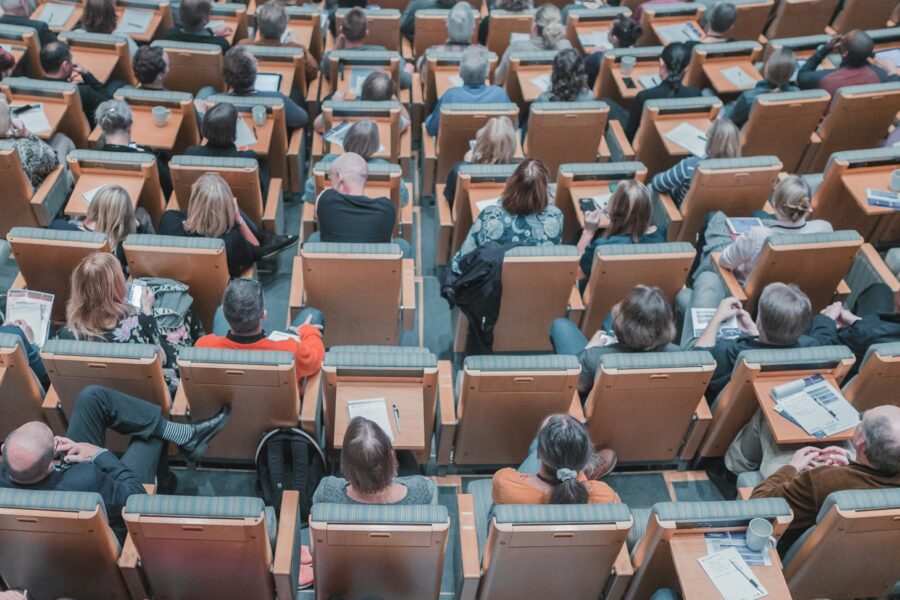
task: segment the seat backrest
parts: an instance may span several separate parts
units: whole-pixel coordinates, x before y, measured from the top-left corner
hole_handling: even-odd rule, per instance
[[[592,102],[544,102],[531,104],[528,133],[525,143],[526,153],[529,157],[542,159],[550,172],[552,178],[555,174],[562,163],[589,163],[596,159],[606,126],[610,107],[605,102],[594,101]]]
[[[590,337],[598,330],[613,306],[627,296],[631,289],[640,284],[658,287],[670,302],[674,302],[675,296],[683,287],[695,256],[695,248],[685,241],[659,244],[612,244],[599,246],[594,255],[590,278],[584,293],[585,312],[581,324],[582,331]]]
[[[775,0],[731,0],[737,10],[737,19],[732,29],[728,31],[729,36],[737,40],[748,40],[757,41],[763,32],[776,2]]]
[[[299,392],[293,354],[286,352],[218,349],[190,347],[182,349],[178,356],[179,374],[193,420],[212,418],[225,404],[233,407],[228,425],[211,443],[203,459],[220,459],[232,461],[253,461],[259,441],[267,432],[280,427],[296,427],[299,417]]]
[[[875,29],[885,27],[898,5],[895,0],[844,0],[843,7],[832,23],[832,28],[840,34],[845,34],[856,29]]]
[[[612,572],[612,566],[623,547],[632,525],[632,517],[626,505],[617,503],[602,504],[560,505],[496,505],[487,528],[487,535],[482,561],[481,598],[600,598]]]
[[[694,456],[679,456],[690,435],[698,403],[705,403],[703,395],[715,369],[715,362],[707,350],[684,352],[618,353],[601,357],[593,387],[585,404],[585,413],[591,437],[615,448],[619,461],[625,463],[675,462],[680,458],[688,460]]]
[[[652,75],[655,67],[657,75],[660,57],[664,46],[647,46],[638,48],[614,48],[604,52],[599,73],[594,86],[594,97],[612,100],[621,104],[624,103],[623,93],[617,82],[616,76],[621,77],[621,59],[627,56],[635,59],[635,69],[646,70]],[[638,92],[634,91],[635,97]]]
[[[365,39],[365,44],[382,46],[389,51],[400,51],[400,23],[401,15],[400,11],[394,8],[364,8],[368,32]],[[347,8],[338,8],[335,14],[336,24],[336,31],[340,34],[344,17],[351,9]]]
[[[74,150],[68,154],[66,159],[80,192],[87,191],[83,183],[80,187],[78,183],[83,176],[90,181],[89,190],[112,181],[119,183],[128,190],[132,201],[138,207],[143,207],[150,215],[152,222],[158,223],[164,209],[165,201],[159,178],[159,170],[155,155],[146,152],[128,153],[91,150]],[[126,178],[132,180],[132,185],[128,185],[122,180]],[[74,192],[67,209],[71,209]],[[86,215],[87,207],[85,201],[83,211]],[[83,198],[79,198],[79,202],[84,202]]]
[[[189,93],[145,89],[126,86],[117,90],[114,96],[125,101],[133,110],[151,110],[155,106],[162,106],[170,108],[174,112],[180,112],[182,116],[182,122],[172,150],[173,155],[181,153],[188,147],[194,145],[199,145],[200,139],[198,128],[197,112],[193,104],[193,98]]]
[[[817,516],[815,525],[793,544],[784,560],[784,574],[793,598],[828,597],[889,597],[897,579],[896,557],[900,551],[900,488],[851,490],[833,492],[827,496]],[[839,559],[843,565],[840,570],[830,569]]]
[[[45,223],[39,223],[35,209],[30,202],[34,192],[31,183],[25,173],[22,164],[18,151],[15,146],[3,140],[0,144],[0,178],[6,182],[0,195],[4,210],[0,218],[0,234],[4,239],[11,228],[18,227],[37,227]]]
[[[36,30],[30,27],[4,24],[0,24],[0,42],[5,46],[10,46],[12,50],[22,52],[22,58],[15,62],[19,62],[24,59],[26,67],[23,74],[35,79],[41,79],[46,75],[41,66],[39,55],[41,47]]]
[[[442,183],[446,181],[446,177],[453,165],[462,160],[465,154],[469,149],[469,141],[475,138],[478,130],[486,124],[491,118],[505,116],[509,118],[514,124],[518,121],[519,107],[513,103],[497,103],[495,104],[442,104],[437,141],[437,182]]]
[[[626,6],[601,6],[597,8],[590,8],[577,4],[570,7],[566,21],[567,31],[567,38],[573,46],[584,54],[589,53],[588,49],[593,50],[597,49],[595,38],[606,42],[606,46],[611,46],[606,37],[614,22],[621,16],[630,16],[631,12]]]
[[[66,134],[75,143],[76,147],[81,148],[87,147],[87,142],[90,130],[87,118],[83,111],[80,97],[77,86],[71,83],[59,81],[46,81],[38,79],[30,79],[22,77],[5,77],[0,86],[7,98],[11,102],[26,104],[31,103],[44,103],[64,106],[63,113],[56,131]],[[4,28],[9,26],[0,26],[0,33]],[[0,42],[4,42],[1,35]]]
[[[397,216],[398,224],[401,216],[401,205],[400,198],[402,182],[402,168],[397,164],[386,164],[382,162],[367,162],[368,174],[364,190],[364,194],[372,199],[383,196],[389,198],[394,205]],[[329,166],[331,161],[319,161],[314,165],[312,175],[314,179],[316,198],[324,190],[330,187]]]
[[[820,346],[788,349],[748,350],[740,353],[732,374],[731,381],[716,398],[707,398],[711,405],[713,418],[699,450],[699,456],[706,457],[723,456],[739,431],[760,408],[753,385],[754,381],[769,376],[787,377],[792,376],[799,378],[816,374],[832,374],[839,383],[847,373],[855,360],[850,349],[844,346]]]
[[[169,0],[117,0],[117,7],[122,9],[129,8],[152,11],[159,16],[159,23],[156,29],[155,35],[162,35],[162,32],[166,31],[174,26],[173,12],[181,5],[177,2],[172,2]],[[120,19],[121,17],[121,12],[117,11]],[[151,30],[144,33],[154,33]]]
[[[413,54],[418,57],[423,55],[431,47],[443,44],[448,40],[447,20],[450,12],[448,9],[420,9],[415,12],[415,25],[413,41]],[[482,15],[475,13],[475,22],[471,42],[477,42],[477,34]]]
[[[685,73],[683,81],[684,85],[696,87],[711,87],[712,84],[705,67],[716,69],[719,62],[730,66],[736,63],[745,65],[744,74],[762,54],[762,47],[757,41],[738,41],[730,42],[707,44],[698,44],[693,47],[691,59]]]
[[[425,109],[424,114],[430,114],[433,110],[436,103],[446,90],[438,87],[438,72],[445,77],[458,77],[459,69],[463,54],[461,51],[453,52],[433,49],[425,51],[427,67],[423,76],[424,96]],[[488,53],[489,75],[486,84],[492,79],[494,71],[498,63],[498,56],[493,53]],[[421,13],[426,11],[419,10],[416,14],[417,18]],[[450,11],[442,11],[447,13]]]
[[[394,79],[395,89],[400,90],[400,52],[393,51],[359,50],[334,50],[329,55],[329,64],[320,68],[328,70],[332,90],[336,91],[340,90],[346,92],[345,99],[352,100],[360,93],[363,82],[370,72],[381,70],[389,74]]]
[[[816,129],[821,118],[830,101],[830,95],[824,90],[808,90],[804,91],[762,94],[755,99],[748,121],[741,130],[742,152],[743,156],[775,155],[781,161],[787,171],[795,172],[808,145],[810,137]]]
[[[329,100],[322,103],[322,112],[325,122],[325,132],[343,122],[356,122],[362,120],[370,120],[376,123],[379,129],[379,140],[384,150],[377,151],[372,157],[385,159],[392,163],[399,163],[400,147],[400,102],[394,100],[384,101],[339,101]],[[341,144],[324,141],[325,147],[329,153],[342,154],[344,149]]]
[[[829,41],[831,37],[820,30],[818,32],[803,35],[799,34],[793,36],[772,38],[767,42],[763,58],[763,61],[768,60],[772,53],[780,49],[790,49],[798,59],[806,59],[812,56],[820,45]],[[811,0],[793,0],[801,2],[808,2]],[[786,6],[790,4],[783,3],[778,6]],[[831,2],[834,0],[823,0],[826,2]]]
[[[775,38],[801,36],[819,34],[828,26],[838,4],[839,0],[781,0],[775,10],[774,16],[765,34],[770,40]]]
[[[8,434],[29,421],[46,421],[42,409],[43,391],[30,367],[21,339],[16,335],[0,332],[0,439],[5,439]]]
[[[356,505],[319,503],[313,505],[309,521],[310,538],[313,551],[317,596],[324,598],[336,597],[359,598],[369,595],[400,600],[438,599],[450,524],[447,507],[439,505]]]
[[[398,340],[402,268],[401,248],[395,244],[366,244],[306,243],[300,251],[305,299],[304,305],[320,308],[324,312],[329,331],[329,345],[356,343],[396,344]]]
[[[219,91],[225,91],[225,83],[222,69],[223,61],[223,55],[220,47],[213,44],[200,44],[162,40],[156,40],[150,45],[164,48],[170,62],[170,70],[164,81],[164,85],[168,89],[196,94],[203,87],[210,86]]]
[[[263,199],[260,184],[258,163],[255,159],[246,158],[189,156],[174,156],[170,162],[170,168],[175,196],[180,210],[188,212],[192,185],[198,178],[207,173],[218,173],[228,184],[240,207],[257,225],[261,224],[263,212]]]
[[[475,218],[470,202],[500,197],[506,182],[516,169],[516,165],[490,165],[462,164],[458,172],[458,182],[452,210],[454,227],[450,252],[451,256],[444,259],[452,258],[462,245]]]
[[[119,34],[111,34],[91,33],[83,31],[65,31],[59,33],[59,40],[65,43],[69,46],[75,61],[93,74],[99,75],[98,79],[104,84],[111,79],[116,79],[130,85],[136,85],[137,81],[132,68],[131,59],[126,36]]]
[[[109,526],[103,500],[99,494],[88,492],[67,492],[0,488],[0,545],[8,551],[0,552],[0,578],[11,588],[27,589],[31,598],[57,598],[64,597],[83,598],[96,597],[101,589],[105,599],[126,600],[130,597],[117,565],[119,544]]]
[[[470,356],[466,358],[461,375],[462,379],[457,409],[460,418],[454,443],[454,463],[458,465],[517,465],[528,452],[528,447],[544,418],[552,414],[567,413],[577,395],[576,388],[581,367],[573,355],[552,355],[528,356]]]
[[[718,210],[729,216],[745,216],[765,207],[783,164],[776,156],[757,156],[750,158],[724,159],[710,159],[701,161],[695,170],[690,187],[680,207],[683,218],[681,226],[670,228],[669,239],[694,243],[707,215],[711,212]]]
[[[645,103],[640,124],[633,141],[636,159],[644,163],[648,169],[648,174],[652,176],[676,164],[684,155],[672,156],[662,138],[664,134],[687,121],[705,133],[710,123],[717,115],[722,106],[722,101],[715,97],[699,97],[697,98],[686,98],[650,100]]]
[[[213,317],[229,280],[229,274],[224,243],[221,239],[192,237],[133,234],[125,239],[124,248],[132,277],[164,277],[174,279],[187,285],[194,302],[192,308],[202,322],[206,331],[212,331]]]
[[[766,285],[773,282],[796,283],[809,297],[814,314],[832,302],[839,284],[848,271],[864,240],[854,231],[837,231],[830,233],[773,235],[767,239],[758,262],[745,282],[744,288],[747,299],[744,303],[745,308],[751,312],[755,310],[758,299]]]
[[[496,9],[490,11],[490,24],[485,45],[489,51],[502,57],[511,42],[511,33],[530,35],[535,10],[515,11],[509,11]]]
[[[95,252],[110,252],[106,234],[82,231],[69,231],[42,229],[30,227],[15,227],[9,231],[7,238],[21,274],[28,288],[42,292],[54,294],[53,318],[57,320],[64,319],[66,307],[70,293],[70,284],[71,274],[84,257]]]
[[[123,516],[131,538],[140,557],[141,567],[154,597],[187,597],[205,599],[232,597],[274,599],[274,583],[270,570],[273,558],[273,547],[266,529],[276,524],[269,524],[262,499],[254,497],[200,497],[157,495],[133,495],[127,500]]]
[[[846,398],[861,412],[877,406],[888,404],[900,407],[900,342],[875,344],[869,347],[861,363],[858,375],[848,383],[843,391]]]
[[[225,2],[215,2],[215,6],[211,6],[211,20],[224,17],[229,18],[226,22],[229,27],[234,30],[234,39],[237,41],[248,37],[248,9],[247,5],[239,2]]]
[[[245,46],[259,61],[258,73],[273,73],[291,76],[292,81],[291,91],[295,91],[301,96],[305,98],[308,90],[308,82],[306,76],[305,55],[308,50],[300,47],[252,45]]]
[[[662,28],[671,27],[679,31],[681,25],[692,22],[698,23],[705,13],[706,5],[702,3],[674,2],[676,3],[653,5],[644,5],[641,17],[641,24],[645,32],[637,42],[636,46],[665,45],[671,43],[673,39],[665,39],[667,31]],[[695,32],[694,39],[700,39]],[[663,30],[662,36],[657,30]]]
[[[320,25],[323,9],[317,5],[309,4],[286,6],[285,11],[288,17],[288,24],[287,29],[292,32],[292,37],[300,41],[306,49],[310,51],[317,60],[321,60],[324,46],[323,29]]]

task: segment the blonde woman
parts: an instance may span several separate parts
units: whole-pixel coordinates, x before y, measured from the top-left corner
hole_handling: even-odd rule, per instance
[[[781,48],[772,53],[766,61],[763,70],[763,80],[757,82],[755,87],[741,93],[736,102],[726,108],[725,115],[740,128],[748,121],[751,109],[756,99],[764,94],[770,93],[799,91],[799,87],[791,83],[791,78],[797,67],[797,60],[792,50],[788,48]]]
[[[497,85],[504,85],[507,77],[510,58],[514,52],[529,51],[563,50],[572,47],[566,36],[566,29],[563,23],[559,8],[551,4],[544,4],[535,11],[529,39],[510,43],[505,52],[495,72],[494,78]]]
[[[167,210],[160,219],[159,233],[165,235],[217,238],[224,240],[229,273],[233,277],[238,277],[260,260],[267,258],[297,243],[297,236],[269,236],[266,245],[261,245],[260,238],[263,234],[252,225],[239,209],[236,199],[226,181],[216,173],[205,173],[193,183],[187,214],[183,211]]]
[[[467,163],[488,165],[499,164],[511,164],[515,162],[514,157],[516,149],[516,130],[511,120],[507,116],[491,118],[476,134],[475,146],[465,154],[463,161],[454,165],[448,174],[444,192],[444,196],[451,208],[453,207],[459,170],[460,166]]]
[[[695,156],[689,156],[667,170],[656,175],[652,180],[651,185],[652,189],[658,193],[669,194],[679,208],[690,187],[694,172],[702,159]],[[740,133],[737,127],[730,120],[721,118],[714,121],[707,130],[706,159],[722,159],[739,158],[741,154]]]

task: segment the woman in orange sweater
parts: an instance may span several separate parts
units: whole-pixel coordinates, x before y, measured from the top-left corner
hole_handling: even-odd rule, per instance
[[[610,486],[600,481],[589,479],[585,471],[597,472],[597,461],[589,434],[583,424],[567,414],[554,414],[545,419],[538,433],[536,444],[536,454],[541,467],[536,474],[522,473],[510,468],[504,468],[494,474],[492,485],[492,496],[495,504],[577,504],[619,502],[619,497]]]

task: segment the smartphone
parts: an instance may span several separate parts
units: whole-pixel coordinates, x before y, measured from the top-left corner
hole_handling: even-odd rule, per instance
[[[146,283],[140,280],[136,280],[128,286],[128,298],[127,303],[136,308],[140,309],[142,305],[143,290],[147,287]]]
[[[579,205],[582,211],[586,213],[586,212],[597,211],[598,207],[595,201],[591,198],[579,198]]]
[[[629,77],[623,77],[622,79],[627,89],[634,89],[637,87],[635,82],[634,82],[633,78]]]

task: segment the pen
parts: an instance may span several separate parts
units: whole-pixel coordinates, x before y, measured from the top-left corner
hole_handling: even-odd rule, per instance
[[[759,586],[754,579],[746,574],[734,560],[728,561],[733,565],[735,569],[743,575],[755,589],[760,590]]]
[[[15,116],[20,114],[39,107],[39,105],[27,104],[22,106],[13,108],[12,112]]]
[[[393,410],[397,427],[397,432],[401,434],[400,421],[400,413],[398,408],[396,404],[393,404]]]

